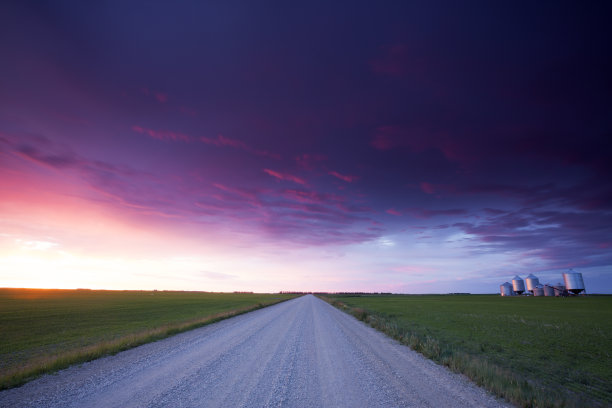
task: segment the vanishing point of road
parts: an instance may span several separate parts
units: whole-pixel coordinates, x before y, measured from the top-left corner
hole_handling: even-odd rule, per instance
[[[316,407],[497,407],[508,406],[459,375],[454,374],[315,297],[308,295],[207,326],[42,377],[18,388],[0,392],[0,407]]]

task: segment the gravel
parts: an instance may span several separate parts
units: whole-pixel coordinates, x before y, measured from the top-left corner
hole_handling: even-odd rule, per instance
[[[308,295],[223,321],[211,325],[41,377],[19,388],[0,392],[0,407],[505,407],[509,406],[468,381],[465,377],[453,373],[427,359],[313,296]]]

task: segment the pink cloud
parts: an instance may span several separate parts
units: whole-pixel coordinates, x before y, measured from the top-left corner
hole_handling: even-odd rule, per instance
[[[427,219],[438,216],[467,216],[468,212],[463,209],[448,209],[440,210],[418,209],[412,209],[407,211],[414,217],[420,219]]]
[[[233,139],[231,139],[220,134],[217,137],[217,139],[221,145],[228,146],[240,149],[247,149],[247,148],[246,144],[240,141]]]
[[[63,171],[70,171],[81,178],[86,187],[85,196],[94,200],[96,204],[108,206],[117,214],[131,219],[146,220],[148,226],[152,221],[161,225],[171,222],[194,224],[223,228],[234,225],[242,231],[255,231],[261,241],[261,233],[264,232],[264,239],[280,239],[288,245],[324,245],[328,243],[351,243],[367,241],[376,238],[380,231],[361,228],[360,224],[376,224],[373,220],[362,216],[363,208],[340,206],[348,199],[331,193],[312,191],[298,187],[276,191],[234,187],[221,181],[210,185],[210,189],[202,189],[202,183],[207,184],[205,180],[183,180],[179,177],[165,177],[161,175],[144,173],[103,162],[87,159],[69,151],[65,151],[56,143],[39,141],[27,144],[21,139],[10,140],[0,133],[0,155],[9,154],[19,160],[25,159]],[[265,168],[265,173],[279,180],[284,180],[303,185],[306,181],[294,175]],[[134,132],[150,137],[169,137],[166,133],[134,125]],[[227,143],[227,140],[220,139],[218,143]]]
[[[313,170],[322,162],[327,160],[327,156],[320,154],[307,154],[307,153],[296,157],[295,159],[298,166],[307,170]]]
[[[246,150],[250,150],[244,142],[226,137],[220,134],[215,138],[210,138],[203,136],[199,139],[204,143],[213,145],[218,146],[227,146],[239,149]]]
[[[280,180],[291,181],[298,184],[305,185],[306,183],[304,180],[296,176],[289,174],[285,173],[281,173],[268,169],[263,169],[263,171],[271,176],[276,178]]]
[[[387,209],[386,212],[387,213],[391,215],[397,216],[401,216],[403,214],[400,211],[396,210],[393,208],[389,209]]]
[[[444,137],[437,132],[425,128],[413,127],[410,128],[396,125],[384,125],[377,128],[374,136],[371,142],[372,146],[379,150],[388,150],[393,148],[404,147],[416,152],[421,152],[429,148],[437,147],[438,141]]]
[[[317,193],[312,191],[292,190],[285,190],[284,194],[286,198],[296,201],[306,203],[319,203],[325,200]]]
[[[288,189],[283,192],[284,197],[292,200],[301,202],[306,203],[340,203],[346,200],[342,197],[334,194],[324,193],[320,193],[313,191],[296,190],[292,189]]]
[[[397,145],[395,134],[396,132],[396,128],[391,126],[380,126],[377,130],[371,142],[372,146],[379,150],[389,150]]]
[[[478,158],[476,142],[466,139],[462,140],[461,143],[456,142],[448,132],[441,130],[424,126],[414,126],[410,127],[395,125],[384,125],[377,128],[370,143],[375,149],[383,151],[398,148],[405,148],[417,153],[423,152],[429,149],[436,149],[449,161],[465,164],[470,164],[479,159]]]
[[[280,160],[281,156],[264,150],[255,149],[249,146],[245,143],[239,140],[229,138],[219,133],[216,138],[211,138],[204,136],[200,136],[200,141],[206,144],[222,147],[223,146],[245,151],[256,155],[268,157]]]
[[[348,175],[344,175],[339,173],[335,171],[330,171],[332,172],[327,173],[342,180],[350,183],[357,180],[359,178],[356,176]]]
[[[213,183],[214,187],[227,193],[229,193],[248,200],[253,201],[257,201],[257,196],[255,193],[241,189],[231,187],[218,183]]]
[[[167,94],[159,92],[156,92],[155,95],[156,100],[161,103],[163,103],[167,102],[168,96]]]
[[[435,193],[435,189],[433,185],[427,182],[421,182],[420,185],[421,190],[426,193],[429,194],[433,194]]]
[[[157,130],[149,129],[134,125],[131,129],[136,132],[141,134],[145,134],[155,139],[160,140],[180,141],[185,142],[190,142],[191,138],[187,135],[181,133],[169,131],[161,130],[162,131]]]
[[[167,94],[162,92],[150,90],[149,88],[145,87],[144,87],[140,89],[141,93],[146,96],[155,98],[159,103],[163,103],[167,102],[168,98]]]
[[[183,106],[181,106],[178,108],[180,112],[188,116],[195,117],[197,116],[197,111],[194,109],[189,107]]]

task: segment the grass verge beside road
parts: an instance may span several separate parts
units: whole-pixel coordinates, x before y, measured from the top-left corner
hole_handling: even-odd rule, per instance
[[[134,291],[16,289],[0,289],[0,390],[18,386],[40,375],[127,349],[286,300],[291,299],[295,295],[279,294],[220,293],[194,292]]]
[[[529,297],[503,297],[491,295],[366,295],[362,296],[330,295],[323,298],[334,305],[407,345],[429,358],[469,377],[479,385],[517,405],[527,407],[597,407],[612,406],[612,296],[596,296],[569,298]]]

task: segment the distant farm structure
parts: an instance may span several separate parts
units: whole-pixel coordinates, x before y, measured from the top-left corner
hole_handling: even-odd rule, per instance
[[[512,283],[506,281],[500,285],[500,296],[519,296],[524,294],[534,296],[555,296],[559,297],[575,296],[582,293],[586,295],[584,281],[581,273],[570,270],[562,274],[563,279],[563,283],[559,282],[555,284],[541,284],[538,278],[532,274],[523,279],[517,275],[512,279]]]

